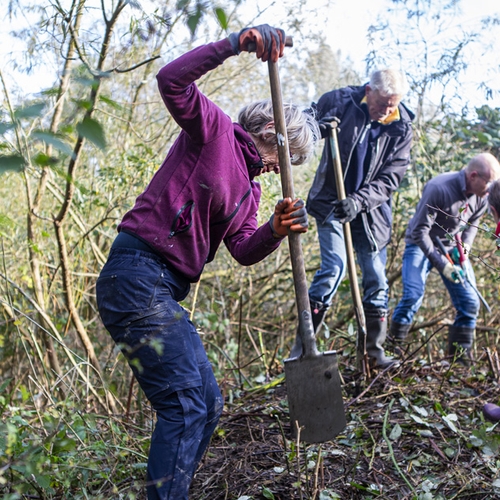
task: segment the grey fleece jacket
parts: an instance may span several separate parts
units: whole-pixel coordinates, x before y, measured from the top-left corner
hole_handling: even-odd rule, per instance
[[[465,170],[458,172],[449,172],[441,174],[428,181],[423,190],[422,196],[416,208],[416,212],[407,227],[405,243],[418,245],[437,270],[441,272],[448,261],[439,251],[434,242],[436,238],[440,238],[448,250],[454,246],[453,240],[448,237],[454,237],[465,224],[468,224],[462,235],[462,242],[472,246],[477,231],[477,224],[487,208],[487,201],[483,198],[466,192],[466,183]]]

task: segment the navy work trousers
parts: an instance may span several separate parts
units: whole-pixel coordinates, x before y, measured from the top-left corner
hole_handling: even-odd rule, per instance
[[[222,412],[223,402],[222,397],[200,338],[186,311],[177,303],[185,298],[189,290],[189,283],[170,272],[160,258],[149,252],[125,248],[111,249],[110,255],[97,281],[97,300],[99,312],[105,326],[126,357],[140,385],[156,412],[157,419],[151,442],[148,461],[148,482],[147,491],[149,500],[187,500],[189,487],[196,468],[203,455]]]

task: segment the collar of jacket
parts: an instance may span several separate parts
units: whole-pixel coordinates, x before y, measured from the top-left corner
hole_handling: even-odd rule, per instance
[[[378,120],[379,123],[383,125],[387,125],[395,121],[399,121],[401,118],[398,106],[388,117],[383,120]],[[367,99],[366,94],[361,101],[361,104],[363,104],[367,106]]]
[[[260,155],[249,133],[238,123],[234,123],[234,134],[244,156],[245,162],[246,163],[251,180],[260,173],[260,171],[264,166]]]
[[[458,172],[459,176],[458,176],[460,184],[460,188],[463,194],[465,199],[469,198],[474,194],[472,193],[467,191],[467,180],[466,173],[465,169],[463,169]]]

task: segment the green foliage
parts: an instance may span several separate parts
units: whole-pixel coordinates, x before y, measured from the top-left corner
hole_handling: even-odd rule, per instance
[[[78,404],[75,408],[71,403],[51,404],[44,412],[25,404],[23,408],[11,406],[8,412],[3,411],[0,427],[0,460],[4,465],[0,471],[0,492],[3,498],[16,498],[43,493],[44,499],[60,498],[62,491],[65,498],[82,499],[91,497],[98,499],[110,498],[110,494],[126,494],[128,498],[134,498],[143,487],[142,480],[146,457],[135,434],[132,438],[126,424],[88,412],[82,414]],[[107,493],[102,490],[103,481],[110,485]]]
[[[106,150],[106,141],[103,127],[98,121],[91,118],[85,117],[81,122],[77,124],[76,129],[80,135],[87,139],[101,150]]]
[[[451,136],[454,143],[460,145],[470,151],[478,151],[476,152],[488,151],[498,157],[500,150],[500,108],[491,108],[487,104],[476,109],[476,118],[472,120],[462,117],[457,120],[451,120],[448,126],[453,132]]]
[[[179,132],[160,100],[154,76],[163,63],[215,33],[222,38],[227,31],[241,29],[239,1],[220,5],[209,2],[181,0],[160,5],[151,16],[144,13],[139,2],[130,2],[108,41],[102,15],[94,16],[86,9],[80,30],[75,37],[76,13],[43,1],[40,23],[18,34],[19,41],[28,35],[26,56],[32,66],[48,60],[67,81],[48,82],[41,99],[10,101],[4,91],[0,121],[0,182],[0,375],[4,381],[0,389],[0,493],[7,499],[35,496],[42,498],[136,498],[143,489],[144,470],[152,421],[149,406],[137,386],[130,383],[131,370],[104,330],[96,308],[95,283],[121,218],[149,182]],[[288,247],[285,241],[275,253],[251,268],[240,267],[222,247],[184,304],[201,333],[216,374],[230,404],[242,396],[243,390],[266,392],[283,379],[282,360],[288,356],[298,324]],[[399,270],[405,229],[425,181],[440,172],[460,169],[475,151],[486,149],[499,153],[500,110],[483,106],[473,116],[421,108],[416,122],[413,164],[394,201],[395,222],[389,269],[395,276]],[[337,52],[324,44],[323,36],[307,38],[299,29],[308,6],[294,4],[283,23],[291,27],[300,52],[290,52],[280,63],[285,98],[306,106],[330,88],[364,81]],[[498,452],[496,435],[484,424],[471,438],[463,417],[438,404],[409,397],[407,406],[398,401],[406,423],[388,428],[388,439],[397,443],[410,427],[427,440],[429,432],[448,432],[463,445]],[[266,67],[249,54],[231,60],[199,81],[200,87],[233,117],[250,99],[270,97]],[[347,278],[342,282],[328,318],[329,326],[318,339],[321,349],[337,348],[346,364],[355,357],[355,334],[350,287]],[[478,287],[494,301],[498,298],[498,260],[491,231],[483,227],[475,246]],[[258,217],[265,224],[282,192],[278,175],[260,177],[263,192]],[[301,238],[309,282],[319,266],[319,250],[313,219],[310,231]],[[367,437],[363,414],[338,442],[355,452],[366,453]],[[447,299],[431,276],[422,310],[422,321],[448,306]],[[295,193],[305,199],[317,166],[317,157],[308,164],[294,169]],[[99,360],[94,367],[70,312],[74,310]],[[304,474],[322,458],[318,450],[309,450],[300,472]],[[452,73],[449,59],[443,59],[432,81]],[[360,494],[375,496],[378,488],[354,482]],[[425,93],[430,79],[413,80],[413,89]],[[272,484],[260,488],[263,498],[278,497]],[[391,287],[391,304],[400,296],[400,283],[396,278]],[[332,490],[325,489],[318,494],[321,500],[341,498]],[[292,464],[299,452],[292,441],[286,454]],[[106,416],[113,394],[118,408],[113,418]],[[428,355],[439,353],[443,346],[433,340]],[[417,384],[415,378],[401,381],[410,392]],[[443,453],[453,458],[457,448],[453,443]],[[428,457],[410,461],[424,468]],[[493,334],[483,345],[496,344]],[[163,346],[153,342],[152,347],[161,353]],[[80,150],[78,136],[85,139]],[[70,51],[75,40],[78,50]]]
[[[44,142],[45,144],[50,145],[64,154],[70,156],[72,153],[72,149],[70,145],[64,140],[64,136],[56,134],[46,130],[34,130],[30,136],[35,140],[39,140]]]
[[[4,173],[9,171],[13,171],[18,172],[22,170],[25,165],[25,161],[23,157],[19,155],[0,155],[0,173]]]

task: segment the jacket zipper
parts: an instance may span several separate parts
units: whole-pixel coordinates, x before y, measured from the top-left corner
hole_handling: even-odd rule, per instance
[[[243,196],[233,212],[227,217],[223,220],[215,222],[216,223],[211,224],[211,226],[217,226],[215,225],[225,224],[232,220],[238,212],[241,207],[242,204],[245,200],[251,193],[251,187]]]
[[[370,182],[373,173],[375,169],[376,161],[378,157],[379,153],[380,145],[380,135],[376,140],[372,148],[372,153],[369,168],[364,180],[363,185],[365,185]],[[368,220],[367,213],[361,213],[364,228],[367,235],[368,240],[372,242],[372,247],[378,254],[379,250],[378,245],[369,225]]]
[[[344,172],[344,182],[347,175],[348,170],[349,170],[353,153],[358,143],[362,142],[364,139],[368,130],[371,126],[371,123],[366,124],[366,116],[362,109],[355,103],[354,104],[357,109],[362,113],[364,118],[363,123],[363,128],[361,133],[356,137],[352,147],[349,153],[346,168]],[[357,127],[356,130],[357,132]]]
[[[168,237],[169,239],[176,235],[176,234],[180,234],[186,231],[191,227],[192,223],[192,218],[186,226],[180,229],[175,229],[177,222],[184,210],[190,207],[190,214],[192,213],[195,206],[195,202],[191,200],[186,203],[180,208],[175,217],[172,223],[170,232]]]

